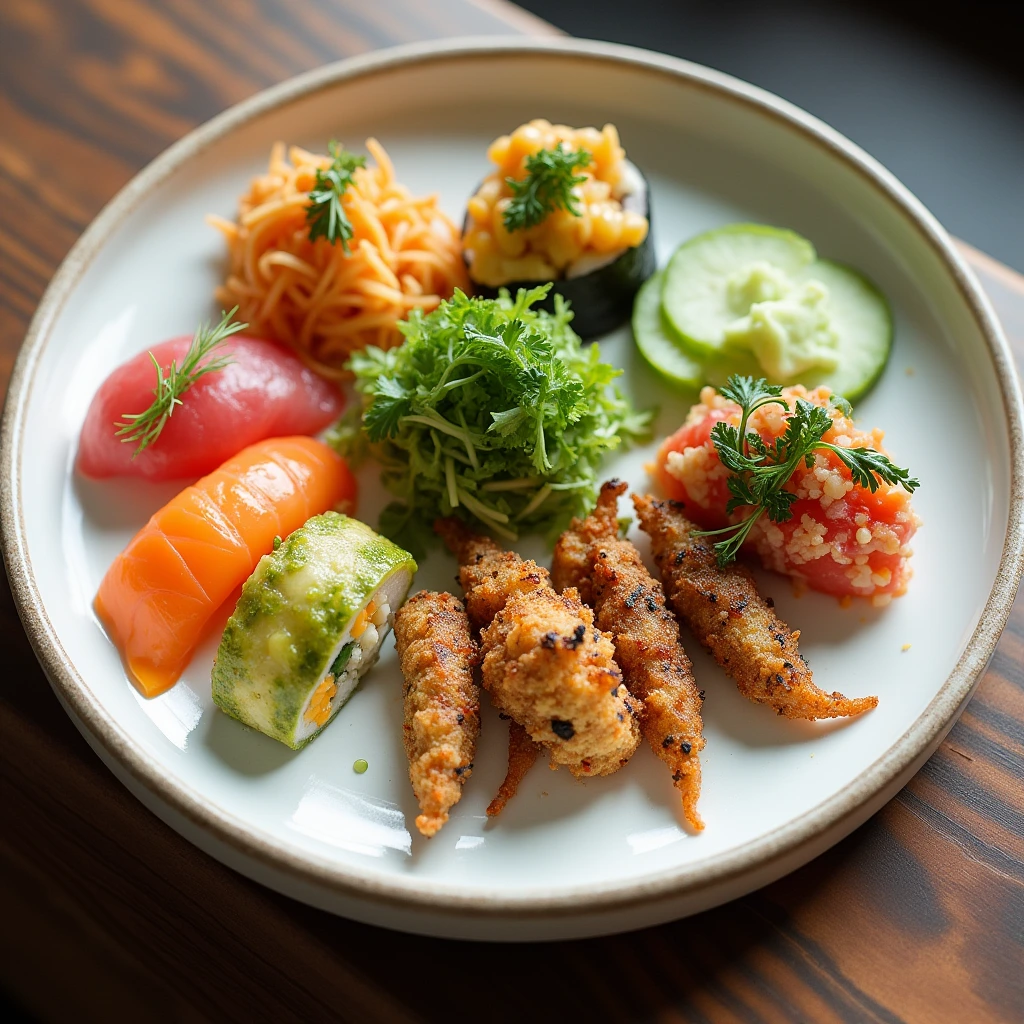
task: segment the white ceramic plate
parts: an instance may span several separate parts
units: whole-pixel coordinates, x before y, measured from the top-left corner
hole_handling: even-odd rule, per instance
[[[936,222],[888,173],[835,132],[784,102],[719,74],[662,56],[595,43],[483,40],[404,48],[330,66],[261,94],[196,131],[155,161],[112,202],[77,245],[46,294],[18,364],[4,420],[4,554],[25,625],[60,699],[100,756],[140,799],[197,845],[267,885],[327,909],[378,924],[449,936],[515,939],[579,936],[652,924],[733,898],[801,864],[846,834],[890,798],[936,746],[966,702],[1006,619],[1021,565],[1021,402],[1004,341],[978,288]],[[83,483],[71,471],[78,432],[95,387],[123,359],[210,316],[224,249],[203,214],[233,215],[237,198],[279,137],[320,150],[331,137],[355,146],[372,133],[388,148],[403,181],[416,192],[436,191],[455,218],[486,168],[485,149],[492,138],[534,115],[575,124],[617,123],[627,150],[653,182],[653,226],[662,263],[679,240],[739,219],[786,225],[810,237],[822,255],[862,267],[890,296],[898,327],[893,358],[880,384],[856,410],[862,423],[883,426],[891,449],[923,482],[915,504],[923,518],[910,593],[883,610],[793,594],[785,579],[764,577],[764,588],[795,628],[823,689],[881,696],[878,710],[852,722],[792,723],[746,701],[707,657],[690,645],[699,684],[707,690],[702,835],[686,833],[668,774],[645,746],[618,775],[584,784],[538,764],[499,821],[487,822],[483,810],[503,775],[507,730],[486,707],[477,768],[447,826],[430,842],[409,829],[415,813],[401,742],[401,693],[393,645],[333,726],[310,747],[296,754],[218,713],[209,694],[212,642],[200,650],[180,683],[152,702],[138,696],[89,607],[102,573],[138,527],[177,489],[134,483]],[[642,364],[625,329],[602,343],[638,404],[659,404],[658,436],[677,427],[686,409]],[[644,489],[652,446],[609,461],[607,470]],[[437,552],[423,566],[416,586],[450,587],[455,562]],[[362,515],[373,523],[384,499],[369,469],[363,473]],[[370,762],[363,776],[351,770],[357,757]]]

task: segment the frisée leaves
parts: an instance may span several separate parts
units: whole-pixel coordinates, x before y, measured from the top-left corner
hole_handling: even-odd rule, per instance
[[[554,314],[531,308],[548,294],[549,284],[520,290],[514,300],[504,291],[498,299],[469,298],[460,291],[428,315],[414,309],[400,328],[407,339],[402,346],[385,351],[372,347],[356,354],[349,364],[364,399],[361,431],[340,428],[333,440],[349,456],[359,452],[362,435],[382,464],[384,485],[398,498],[382,514],[380,525],[385,534],[421,549],[434,519],[454,513],[510,541],[530,531],[559,532],[573,515],[585,513],[595,497],[598,467],[606,453],[646,435],[652,414],[636,411],[612,382],[622,372],[601,361],[597,344],[584,347],[570,326],[571,312],[558,295]]]

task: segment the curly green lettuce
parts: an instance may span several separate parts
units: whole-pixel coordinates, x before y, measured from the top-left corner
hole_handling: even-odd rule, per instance
[[[554,314],[531,308],[546,296],[550,285],[520,290],[514,301],[503,291],[498,299],[469,298],[459,291],[427,316],[415,309],[400,327],[406,342],[387,351],[371,347],[355,355],[349,365],[362,398],[361,423],[336,429],[332,441],[349,457],[368,450],[381,462],[383,483],[398,498],[383,512],[379,526],[386,535],[410,548],[422,550],[434,518],[454,514],[511,542],[528,531],[557,535],[574,515],[586,514],[595,499],[600,465],[607,453],[648,436],[652,412],[637,412],[612,382],[622,371],[602,362],[597,344],[584,347],[570,326],[572,312],[558,295]]]

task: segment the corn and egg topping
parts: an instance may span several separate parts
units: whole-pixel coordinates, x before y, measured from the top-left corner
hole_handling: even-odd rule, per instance
[[[357,614],[349,631],[352,641],[341,649],[352,647],[344,661],[344,668],[336,674],[332,668],[311,695],[303,716],[308,725],[322,727],[331,717],[333,700],[337,696],[339,676],[346,676],[346,686],[342,688],[346,697],[350,693],[363,661],[374,655],[381,639],[381,632],[390,621],[391,607],[386,598],[381,598],[379,603],[373,599]]]
[[[549,281],[572,275],[570,266],[583,258],[608,257],[643,243],[649,228],[647,217],[623,207],[623,199],[637,187],[635,170],[627,161],[615,126],[573,128],[536,118],[492,142],[487,156],[496,165],[467,204],[468,215],[463,244],[472,280],[494,288],[515,281]],[[560,143],[563,149],[589,154],[590,160],[574,169],[581,179],[571,189],[576,211],[556,207],[535,226],[509,231],[504,218],[515,194],[506,179],[523,180],[527,175],[527,160],[543,150],[554,150]]]

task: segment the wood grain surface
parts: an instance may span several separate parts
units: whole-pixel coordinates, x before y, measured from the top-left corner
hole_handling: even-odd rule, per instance
[[[57,1021],[404,1021],[425,1020],[886,1021],[1018,1021],[1024,1018],[1024,604],[1018,603],[992,664],[958,726],[911,784],[864,827],[807,867],[753,895],[688,920],[617,938],[505,948],[409,937],[330,917],[261,888],[201,854],[141,807],[107,772],[63,713],[34,660],[5,583],[0,591],[0,810],[0,986],[34,1017]],[[330,60],[396,42],[450,35],[550,31],[542,22],[498,0],[8,0],[0,2],[0,387],[4,388],[31,314],[63,255],[105,202],[145,163],[196,124],[263,87]],[[1024,358],[1024,278],[965,246],[1020,356]]]

